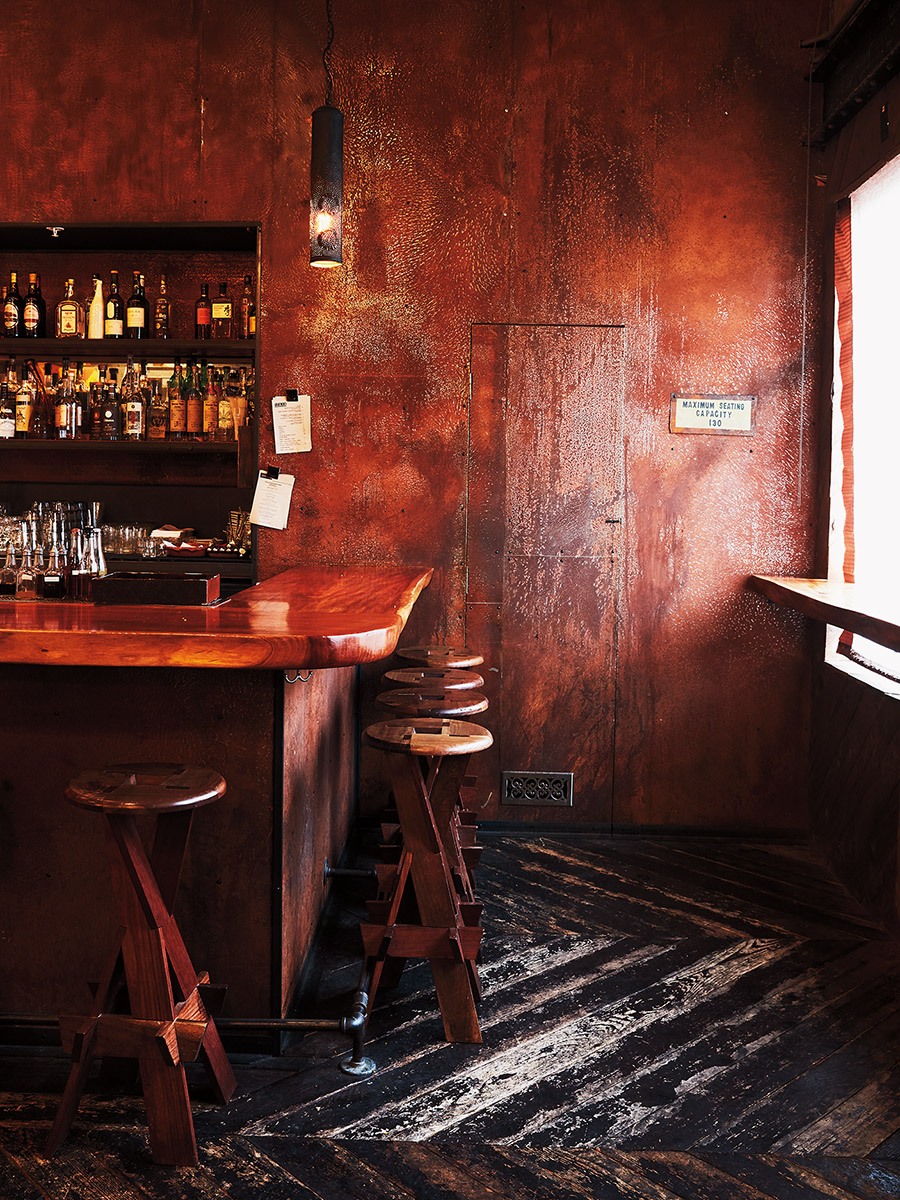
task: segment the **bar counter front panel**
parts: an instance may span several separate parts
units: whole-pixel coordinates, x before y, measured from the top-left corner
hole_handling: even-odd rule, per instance
[[[65,802],[66,781],[83,768],[121,760],[187,761],[209,766],[223,773],[229,787],[224,800],[197,811],[176,912],[197,965],[228,986],[227,1013],[242,1017],[286,1014],[324,902],[322,863],[340,854],[352,819],[355,780],[356,664],[389,656],[431,571],[368,569],[298,570],[285,572],[211,609],[6,602],[0,605],[3,751],[0,788],[0,1012],[50,1017],[85,1006],[87,980],[97,976],[116,924],[103,822]],[[310,678],[287,685],[283,674],[298,669]]]

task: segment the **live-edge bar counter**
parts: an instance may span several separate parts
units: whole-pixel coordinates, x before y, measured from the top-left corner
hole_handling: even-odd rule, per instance
[[[356,752],[356,666],[390,655],[431,569],[352,568],[290,569],[212,608],[16,603],[0,604],[0,1013],[54,1017],[59,1010],[83,1007],[85,970],[99,970],[116,923],[103,848],[90,821],[62,799],[66,781],[84,767],[135,759],[191,762],[211,766],[225,775],[229,789],[222,803],[198,812],[176,913],[189,943],[212,976],[228,984],[228,1013],[239,1016],[283,1016],[288,1010],[323,902],[322,861],[339,857],[352,818]]]

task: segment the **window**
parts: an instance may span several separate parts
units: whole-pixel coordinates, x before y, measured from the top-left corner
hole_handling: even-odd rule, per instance
[[[856,583],[875,594],[896,596],[900,588],[900,156],[891,161],[839,205],[835,249],[836,306],[835,339],[835,385],[830,575]],[[864,638],[840,632],[839,645],[832,637],[831,652],[837,651],[894,679],[900,679],[900,655]]]

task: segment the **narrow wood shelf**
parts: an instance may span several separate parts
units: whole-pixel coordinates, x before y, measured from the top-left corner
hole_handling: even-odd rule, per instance
[[[130,339],[32,338],[0,338],[0,357],[58,362],[65,357],[71,362],[122,363],[129,357],[140,363],[169,363],[177,359],[182,363],[191,357],[211,363],[243,361],[253,362],[257,340],[223,339],[198,340],[190,339]]]
[[[240,439],[224,442],[160,441],[140,441],[46,440],[16,439],[0,442],[0,478],[9,483],[96,482],[136,485],[222,486],[227,487],[248,486],[252,478],[251,456],[252,440],[250,427],[240,430]]]
[[[799,612],[806,616],[860,635],[890,649],[900,651],[900,595],[837,580],[751,575],[748,583],[772,602]]]

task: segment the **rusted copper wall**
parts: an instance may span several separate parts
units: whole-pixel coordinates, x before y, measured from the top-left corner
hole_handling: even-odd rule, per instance
[[[615,781],[602,803],[584,792],[574,818],[651,826],[794,829],[805,825],[809,666],[803,634],[742,589],[748,571],[804,574],[810,567],[811,430],[816,333],[815,263],[805,272],[807,55],[798,43],[815,30],[819,1],[609,0],[462,0],[452,5],[393,0],[334,0],[336,100],[346,112],[346,267],[336,272],[313,272],[305,265],[310,111],[323,99],[324,4],[316,0],[171,0],[103,6],[91,1],[68,8],[41,2],[6,13],[0,58],[6,101],[7,151],[0,179],[7,221],[262,219],[262,396],[296,384],[314,396],[314,452],[281,462],[298,476],[290,528],[260,537],[261,574],[301,561],[431,562],[439,572],[414,612],[409,637],[466,636],[470,340],[473,324],[625,325],[624,407],[619,427],[624,519],[618,539]],[[668,436],[667,399],[673,390],[759,393],[759,430],[754,439]],[[533,719],[553,718],[573,741],[595,716],[589,693],[574,685],[529,694]],[[565,494],[571,483],[565,458],[537,462],[549,493]],[[600,633],[578,643],[588,674],[608,668]],[[528,664],[505,644],[504,677],[521,680]],[[556,613],[565,607],[572,574],[553,575]],[[492,799],[485,815],[533,818],[536,812],[499,808]],[[594,760],[582,777],[606,778],[612,764]],[[372,763],[365,762],[363,793],[375,791]],[[818,245],[815,205],[808,244]],[[503,639],[503,606],[492,615]]]

